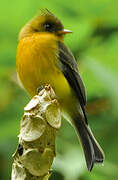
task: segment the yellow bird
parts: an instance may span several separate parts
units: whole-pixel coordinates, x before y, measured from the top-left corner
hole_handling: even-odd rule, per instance
[[[102,150],[95,139],[88,125],[88,123],[85,109],[86,101],[86,95],[84,85],[80,76],[76,62],[73,55],[69,49],[64,45],[64,38],[65,34],[71,33],[71,31],[64,29],[64,27],[60,20],[52,14],[49,10],[45,9],[39,15],[34,18],[23,27],[20,33],[19,38],[19,45],[18,45],[16,62],[18,75],[21,82],[28,93],[33,96],[37,93],[37,89],[49,83],[53,88],[56,94],[62,110],[68,114],[75,129],[80,138],[81,142],[83,148],[88,169],[90,171],[92,170],[94,163],[102,163],[104,159],[104,154]]]

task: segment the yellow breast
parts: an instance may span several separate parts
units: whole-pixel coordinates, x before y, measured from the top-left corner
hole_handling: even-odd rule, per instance
[[[41,86],[42,85],[49,84],[53,87],[55,91],[57,96],[61,99],[71,94],[71,90],[68,83],[60,69],[59,69],[57,65],[58,61],[58,46],[56,41],[54,35],[52,35],[43,33],[41,34],[37,34],[31,35],[20,40],[18,47],[16,65],[17,63],[17,69],[20,80],[25,88],[31,96],[35,95],[37,92],[37,88]]]

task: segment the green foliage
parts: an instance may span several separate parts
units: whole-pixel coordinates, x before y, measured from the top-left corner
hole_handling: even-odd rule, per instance
[[[11,156],[15,149],[17,142],[17,137],[19,130],[20,119],[23,113],[23,108],[29,99],[27,95],[23,90],[19,88],[16,82],[15,71],[16,71],[15,62],[18,34],[22,26],[30,19],[39,12],[38,8],[47,8],[60,18],[67,29],[73,30],[73,34],[69,35],[65,38],[65,42],[73,52],[78,62],[80,71],[87,89],[88,109],[88,118],[95,135],[99,141],[105,152],[106,158],[103,166],[96,166],[91,173],[87,172],[82,150],[79,144],[75,133],[72,127],[64,120],[63,125],[57,139],[57,156],[54,163],[53,168],[55,172],[50,179],[63,180],[108,180],[117,179],[118,175],[118,158],[117,154],[118,150],[118,144],[117,142],[118,132],[117,128],[118,124],[118,116],[117,112],[118,102],[118,59],[117,61],[118,53],[118,12],[117,10],[118,4],[117,0],[73,0],[65,0],[61,1],[55,0],[50,1],[48,0],[23,0],[17,1],[13,0],[11,1],[5,0],[1,2],[0,10],[1,14],[0,19],[0,67],[0,142],[0,180],[8,180],[10,176],[11,166]]]

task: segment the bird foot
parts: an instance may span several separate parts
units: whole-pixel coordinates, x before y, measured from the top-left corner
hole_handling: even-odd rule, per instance
[[[37,88],[37,91],[38,93],[46,87],[43,85],[41,85],[41,86]]]

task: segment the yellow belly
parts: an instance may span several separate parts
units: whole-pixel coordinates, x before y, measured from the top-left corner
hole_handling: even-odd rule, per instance
[[[20,80],[26,90],[32,96],[34,96],[37,92],[37,88],[38,88],[42,85],[49,84],[53,87],[57,96],[60,100],[62,102],[69,98],[71,95],[71,89],[68,83],[63,74],[56,64],[57,64],[58,58],[58,51],[57,44],[53,35],[48,35],[44,34],[40,35],[33,35],[25,38],[21,40],[18,47],[17,56],[17,69]]]

